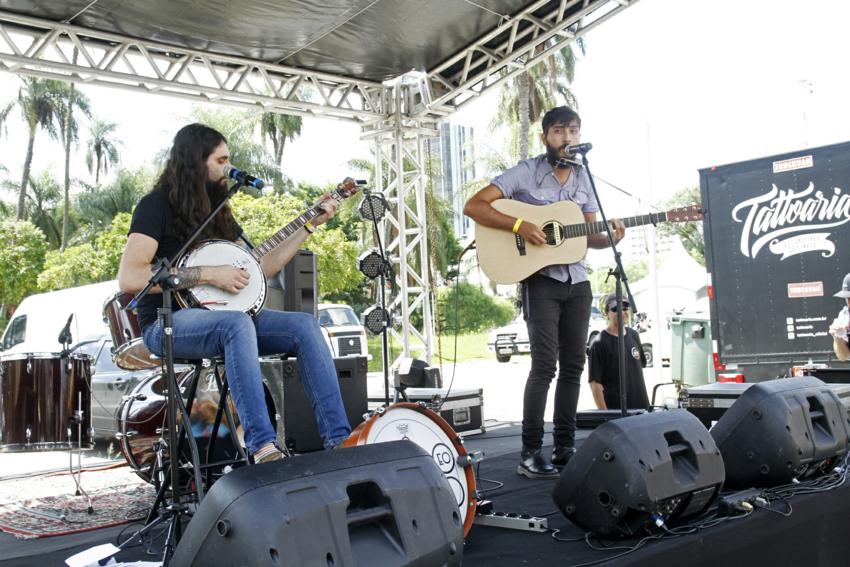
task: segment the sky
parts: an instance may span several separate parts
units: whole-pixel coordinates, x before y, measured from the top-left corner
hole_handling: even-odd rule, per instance
[[[747,0],[641,0],[586,35],[587,53],[579,59],[573,86],[583,123],[583,140],[595,145],[589,157],[592,173],[636,196],[629,200],[600,181],[601,198],[609,214],[622,216],[642,213],[680,189],[697,185],[699,168],[850,140],[850,78],[846,60],[850,52],[850,35],[845,31],[850,18],[850,3],[839,0]],[[123,166],[136,167],[149,162],[158,151],[168,146],[178,126],[186,122],[192,103],[178,99],[84,86],[97,116],[117,123]],[[337,181],[352,173],[345,164],[350,158],[368,158],[370,146],[360,140],[358,125],[321,119],[305,119],[302,135],[286,147],[283,167],[289,178],[322,184]],[[486,152],[486,143],[499,143],[487,130],[499,99],[495,90],[462,109],[450,120],[476,128],[478,155]],[[0,139],[0,162],[17,175],[23,162],[26,138],[22,126],[12,123],[7,137]],[[62,150],[41,133],[37,142],[35,173],[50,167],[61,177]],[[18,82],[12,74],[0,73],[0,105],[14,98]],[[81,151],[72,168],[72,176],[90,180]]]

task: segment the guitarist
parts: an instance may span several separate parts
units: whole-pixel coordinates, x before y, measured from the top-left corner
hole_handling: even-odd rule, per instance
[[[581,375],[583,371],[592,293],[584,261],[571,264],[547,266],[522,282],[522,301],[524,318],[527,324],[531,351],[531,368],[524,391],[521,460],[516,472],[529,478],[537,479],[558,478],[556,467],[563,467],[574,454],[575,422]],[[595,222],[598,208],[587,174],[573,156],[565,151],[566,147],[580,143],[581,117],[568,106],[550,109],[543,117],[541,139],[547,153],[520,162],[497,177],[487,186],[476,193],[465,205],[464,213],[479,224],[518,233],[528,245],[540,245],[546,242],[545,234],[538,226],[499,212],[490,204],[497,199],[508,198],[536,205],[544,205],[566,200],[574,201],[581,209],[587,222]],[[542,455],[544,413],[549,387],[558,365],[554,410],[554,447],[551,462]],[[588,246],[599,249],[609,247],[605,233],[588,236]],[[624,238],[625,227],[619,219],[612,223],[614,242]]]
[[[307,313],[261,310],[254,319],[245,312],[196,308],[182,309],[173,302],[173,349],[176,359],[199,359],[223,356],[232,396],[245,432],[245,442],[256,464],[278,459],[283,455],[275,444],[275,434],[266,404],[258,356],[285,353],[297,356],[303,383],[314,412],[325,448],[333,448],[349,437],[350,427],[341,398],[335,366],[315,317]],[[128,239],[120,264],[118,280],[121,291],[135,294],[145,286],[151,275],[151,265],[156,257],[173,257],[199,223],[228,191],[223,169],[230,157],[226,139],[216,130],[200,124],[191,124],[181,129],[176,135],[165,166],[153,190],[142,198],[133,213]],[[205,283],[234,294],[247,286],[249,277],[245,270],[229,265],[177,268],[181,290]],[[261,259],[261,266],[266,276],[276,273],[290,260],[315,226],[323,223],[334,215],[336,206],[332,200],[324,204],[325,212]],[[164,356],[163,329],[156,313],[162,302],[158,287],[138,304],[138,316],[144,343],[151,352],[159,356]],[[243,230],[234,219],[228,203],[206,228],[200,239],[222,239],[236,241]]]

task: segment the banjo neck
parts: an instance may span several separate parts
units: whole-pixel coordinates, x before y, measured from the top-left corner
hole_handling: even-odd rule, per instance
[[[320,203],[311,207],[282,228],[254,249],[251,254],[255,260],[259,261],[262,257],[270,252],[277,246],[303,228],[309,222],[323,213]],[[366,181],[356,181],[350,178],[346,178],[343,182],[339,184],[335,190],[330,193],[328,200],[334,200],[338,203],[356,193],[359,185],[365,185]]]
[[[301,229],[309,222],[321,214],[323,211],[319,205],[315,205],[297,217],[251,251],[251,255],[258,261],[265,255],[272,251],[276,247]],[[335,193],[332,197],[338,199]]]

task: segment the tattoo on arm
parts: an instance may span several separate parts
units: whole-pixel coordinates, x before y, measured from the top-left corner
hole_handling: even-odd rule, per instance
[[[186,289],[191,288],[197,285],[200,279],[201,271],[201,267],[187,267],[185,268],[178,268],[175,274],[180,279],[180,283],[177,285],[177,289]]]

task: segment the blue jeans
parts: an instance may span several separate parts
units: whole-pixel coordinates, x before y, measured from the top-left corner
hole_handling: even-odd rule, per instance
[[[285,354],[297,357],[303,385],[312,407],[325,448],[332,448],[347,438],[351,431],[341,397],[335,366],[316,319],[308,313],[262,310],[255,318],[238,311],[214,311],[194,308],[176,310],[173,315],[173,350],[175,358],[191,360],[223,356],[229,385],[245,434],[245,444],[252,453],[275,439],[275,432],[269,419],[258,356]],[[143,341],[150,351],[158,356],[164,356],[164,335],[160,319],[144,328]]]

